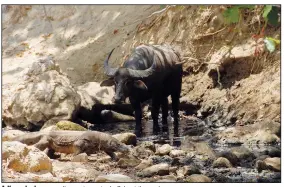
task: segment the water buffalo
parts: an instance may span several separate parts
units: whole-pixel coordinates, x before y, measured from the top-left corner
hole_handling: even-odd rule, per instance
[[[172,103],[172,108],[174,116],[174,131],[176,135],[178,131],[178,123],[179,99],[181,90],[182,76],[182,64],[180,58],[180,54],[168,45],[141,45],[136,47],[133,53],[127,59],[122,67],[116,68],[112,68],[108,66],[109,59],[114,49],[109,54],[104,63],[105,74],[110,77],[110,78],[102,82],[100,86],[108,86],[115,85],[115,95],[114,100],[117,104],[123,102],[128,96],[132,106],[135,111],[135,119],[136,121],[135,134],[140,137],[142,130],[141,122],[142,116],[141,103],[149,99],[152,99],[152,107],[151,114],[153,121],[153,130],[156,135],[160,130],[158,123],[158,117],[160,106],[162,106],[162,119],[163,127],[167,128],[168,104],[167,96],[171,95]]]

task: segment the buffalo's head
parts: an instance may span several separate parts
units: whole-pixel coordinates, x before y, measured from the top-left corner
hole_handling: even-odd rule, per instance
[[[149,68],[145,70],[135,70],[127,68],[122,67],[118,68],[113,68],[109,67],[108,62],[111,55],[114,49],[109,53],[109,54],[107,58],[104,62],[104,66],[105,74],[111,78],[108,79],[103,81],[100,85],[103,86],[110,86],[115,85],[115,93],[114,102],[116,103],[120,103],[124,102],[126,98],[130,96],[133,91],[138,90],[146,90],[148,89],[146,85],[141,79],[146,78],[152,75],[155,70],[155,63]]]

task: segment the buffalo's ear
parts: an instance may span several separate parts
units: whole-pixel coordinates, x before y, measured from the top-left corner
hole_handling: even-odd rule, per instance
[[[110,79],[105,80],[100,83],[100,86],[113,86],[114,84],[114,79],[112,78],[108,78]]]
[[[140,80],[136,80],[135,82],[134,80],[134,86],[137,88],[144,90],[148,90],[148,89],[144,82]]]

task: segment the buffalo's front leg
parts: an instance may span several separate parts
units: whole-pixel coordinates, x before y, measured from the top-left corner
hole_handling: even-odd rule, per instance
[[[160,130],[158,122],[158,118],[160,106],[160,98],[153,98],[152,101],[152,107],[151,114],[153,121],[153,132],[154,134],[158,134]]]
[[[135,129],[135,133],[137,137],[140,137],[142,133],[142,126],[141,122],[142,118],[142,110],[140,104],[141,103],[135,103],[137,102],[133,103],[132,104],[133,109],[134,107],[135,113],[135,120],[136,124]]]
[[[167,116],[168,118],[168,101],[167,97],[163,97],[165,98],[162,98],[162,104],[161,102],[162,108],[162,117],[163,131],[167,131],[168,129]]]

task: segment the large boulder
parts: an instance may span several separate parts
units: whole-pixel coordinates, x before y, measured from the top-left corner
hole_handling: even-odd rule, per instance
[[[78,124],[74,123],[70,121],[59,121],[56,125],[56,129],[59,130],[67,130],[82,131],[87,131],[87,129],[83,127]]]
[[[149,167],[142,170],[141,172],[137,172],[137,176],[142,177],[150,177],[156,175],[168,175],[169,173],[169,165],[165,163],[163,163],[159,164],[153,165]]]
[[[62,162],[55,160],[52,164],[53,168],[53,172],[55,176],[60,178],[64,181],[62,182],[82,182],[95,181],[96,177],[100,175],[102,173],[94,169],[92,165],[88,164],[87,165],[80,162]]]
[[[28,146],[19,142],[13,141],[10,142],[6,141],[7,142],[3,142],[3,145],[2,160],[8,160],[8,162],[7,167],[16,171],[25,173],[26,172],[38,172],[42,171],[51,172],[52,170],[52,165],[51,161],[47,155],[43,152],[36,148],[32,146]]]
[[[213,180],[208,177],[204,175],[200,174],[195,174],[191,175],[187,178],[185,180],[186,182],[190,182],[194,183],[192,182],[202,183],[206,183],[213,182],[211,181]]]
[[[44,58],[36,61],[28,68],[23,71],[22,77],[12,89],[14,90],[9,98],[6,97],[6,104],[3,109],[3,120],[6,125],[21,127],[30,130],[33,128],[40,128],[46,123],[55,123],[61,120],[67,120],[72,119],[80,104],[80,97],[70,83],[69,79],[61,72],[58,66],[53,62],[51,58]]]
[[[275,157],[271,158],[267,158],[263,160],[264,161],[258,160],[256,163],[256,167],[259,172],[263,170],[270,170],[280,172],[281,170],[281,162],[279,157]]]
[[[221,167],[229,168],[233,167],[229,160],[228,159],[223,157],[220,157],[214,161],[213,164],[213,168],[223,168]]]
[[[116,122],[121,121],[132,121],[136,119],[133,116],[133,109],[129,103],[119,104],[114,104],[113,99],[115,92],[113,87],[100,86],[100,83],[96,82],[89,82],[85,84],[77,87],[77,92],[80,96],[81,100],[81,105],[77,117],[81,119],[89,122],[93,124],[108,123]]]
[[[173,149],[172,146],[169,145],[169,144],[165,144],[163,145],[157,149],[156,153],[155,154],[163,156],[161,155],[168,155],[171,151]]]
[[[79,96],[80,94],[81,100],[81,106],[87,109],[91,110],[94,105],[97,104],[102,104],[104,105],[113,104],[112,98],[114,97],[115,92],[113,87],[101,87],[99,82],[89,82],[85,84],[77,87],[78,91]]]
[[[96,178],[95,182],[134,182],[133,179],[132,179],[129,177],[125,175],[119,174],[110,174],[106,175],[101,175]]]

